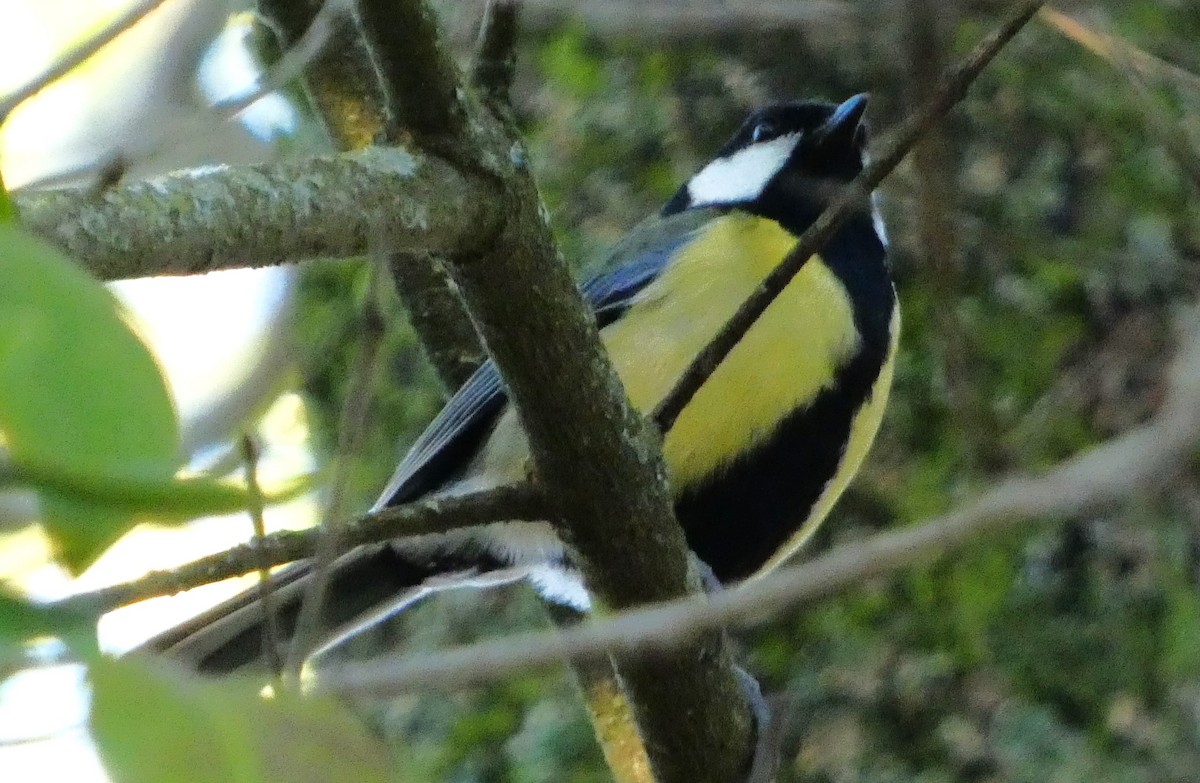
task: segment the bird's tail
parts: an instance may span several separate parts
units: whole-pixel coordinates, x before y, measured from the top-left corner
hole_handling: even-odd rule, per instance
[[[434,561],[419,561],[388,543],[355,549],[333,562],[329,568],[318,632],[314,637],[320,644],[315,653],[397,612],[434,591],[470,584],[498,584],[523,578],[524,572],[481,565],[477,557],[456,563],[443,556]],[[134,652],[165,655],[201,673],[219,675],[256,668],[268,673],[266,615],[260,598],[263,590],[258,585],[145,642]],[[282,569],[271,576],[267,584],[279,659],[286,659],[313,568],[307,561]]]

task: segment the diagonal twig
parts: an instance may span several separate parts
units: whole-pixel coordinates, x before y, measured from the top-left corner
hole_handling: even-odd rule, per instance
[[[529,484],[517,484],[444,499],[429,499],[393,507],[360,517],[345,525],[337,538],[340,553],[356,546],[402,537],[441,533],[460,528],[479,526],[500,520],[536,521],[552,519],[554,515],[539,489]],[[133,581],[79,594],[63,600],[60,604],[98,615],[126,605],[151,598],[174,594],[200,586],[251,573],[263,566],[273,567],[313,557],[323,532],[318,527],[304,530],[284,530],[268,534],[260,540],[248,542],[173,569],[153,572]]]
[[[1159,141],[1195,187],[1200,187],[1200,153],[1185,127],[1167,111],[1162,102],[1154,93],[1150,81],[1200,92],[1200,77],[1152,55],[1119,38],[1093,29],[1071,17],[1049,8],[1043,8],[1039,15],[1042,21],[1066,37],[1110,63],[1125,78],[1141,108],[1148,129]]]
[[[922,136],[960,100],[984,68],[1043,5],[1044,0],[1022,0],[1001,25],[981,41],[972,52],[944,76],[935,93],[925,105],[904,120],[874,151],[874,159],[855,180],[846,186],[798,241],[795,247],[738,309],[721,330],[694,359],[654,411],[652,418],[663,433],[667,432],[698,390],[807,261],[864,202],[873,190],[898,164]]]
[[[1011,530],[1019,523],[1072,516],[1125,498],[1148,487],[1161,486],[1173,473],[1186,466],[1200,438],[1200,309],[1188,313],[1182,343],[1168,373],[1168,390],[1163,405],[1151,421],[1072,458],[1039,475],[1012,478],[997,485],[964,508],[911,527],[874,535],[864,541],[839,547],[804,564],[785,568],[727,591],[627,611],[593,623],[551,632],[535,632],[423,654],[384,656],[371,661],[321,671],[314,686],[322,692],[388,694],[432,687],[453,689],[503,678],[512,674],[573,659],[591,659],[610,652],[646,652],[675,649],[708,629],[755,624],[775,615],[837,595],[847,589],[909,567],[935,561],[984,538]]]
[[[95,35],[72,48],[53,62],[41,73],[28,82],[0,100],[0,125],[20,105],[86,61],[124,32],[131,28],[150,13],[163,4],[166,0],[140,0],[114,19]]]
[[[272,586],[269,576],[270,564],[260,557],[257,588],[264,615],[262,643],[265,657],[270,670],[277,678],[282,675],[283,665],[279,655],[281,637],[273,606]],[[245,475],[250,502],[248,510],[253,524],[254,543],[259,546],[266,535],[263,497],[257,474],[259,454],[257,445],[248,433],[241,438],[240,445],[245,468]]]
[[[306,68],[315,59],[332,37],[338,23],[349,20],[341,18],[348,13],[348,0],[325,0],[302,35],[270,66],[253,87],[240,95],[218,101],[211,108],[226,120],[232,119],[259,100],[284,87],[304,73]]]

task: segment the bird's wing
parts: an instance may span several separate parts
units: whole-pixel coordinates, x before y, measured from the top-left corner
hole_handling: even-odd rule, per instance
[[[507,401],[506,391],[496,366],[489,360],[476,371],[447,403],[414,444],[395,471],[375,505],[377,509],[413,500],[437,487],[466,465],[488,434]],[[662,219],[651,219],[635,229],[607,255],[599,272],[581,286],[581,292],[602,328],[619,318],[629,307],[637,294],[658,276],[677,249],[691,238],[700,225],[712,216],[705,210],[694,210]]]
[[[375,505],[375,510],[409,501],[431,490],[468,461],[484,438],[506,403],[506,393],[498,371],[492,361],[488,360],[477,369],[450,399],[415,442],[398,466]]]

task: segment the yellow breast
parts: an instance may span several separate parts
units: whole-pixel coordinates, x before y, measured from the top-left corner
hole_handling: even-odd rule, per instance
[[[769,434],[785,413],[807,405],[831,382],[837,369],[855,352],[860,338],[853,325],[852,306],[843,287],[819,257],[813,257],[769,307],[690,402],[664,441],[664,455],[677,492],[717,469],[731,456],[747,451],[755,441]],[[603,330],[603,338],[634,405],[647,412],[662,399],[691,360],[795,244],[795,238],[772,221],[741,213],[731,213],[714,221],[691,243],[680,251],[672,265],[638,296],[635,303],[623,317]]]

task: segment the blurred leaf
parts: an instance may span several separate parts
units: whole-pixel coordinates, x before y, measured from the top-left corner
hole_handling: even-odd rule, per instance
[[[1163,667],[1169,676],[1180,679],[1197,677],[1200,673],[1200,657],[1197,653],[1200,648],[1200,601],[1191,585],[1185,583],[1172,585],[1173,589],[1167,590],[1166,615],[1164,620]]]
[[[103,475],[114,466],[133,460],[165,482],[175,473],[179,445],[175,413],[157,365],[125,321],[118,304],[106,290],[62,254],[11,224],[0,223],[0,358],[0,428],[15,461],[31,460],[41,464],[61,464],[81,473]],[[83,569],[135,522],[127,511],[106,509],[49,491],[41,493],[42,520],[63,562],[75,572]]]
[[[31,603],[0,588],[0,655],[20,648],[26,641],[44,636],[53,636],[61,639],[81,655],[87,656],[96,653],[95,618],[60,608]]]
[[[186,520],[199,516],[233,513],[247,509],[251,499],[246,487],[230,481],[208,477],[170,477],[163,479],[154,466],[144,470],[132,470],[124,464],[110,466],[104,473],[90,473],[67,467],[47,465],[31,461],[10,465],[11,480],[42,490],[49,490],[64,498],[133,514],[153,514],[155,520],[173,519]],[[264,496],[265,506],[290,501],[316,486],[318,473],[291,479],[279,489]]]
[[[287,690],[265,699],[255,681],[205,681],[141,660],[100,660],[89,670],[93,691],[90,725],[105,764],[115,783],[323,783],[388,781],[393,779],[388,751],[340,704],[331,700],[306,698]]]
[[[604,87],[604,74],[600,57],[586,50],[585,34],[582,29],[574,29],[556,36],[546,45],[541,54],[540,63],[545,77],[557,83],[559,87],[570,92],[575,98],[582,99],[594,95]]]

